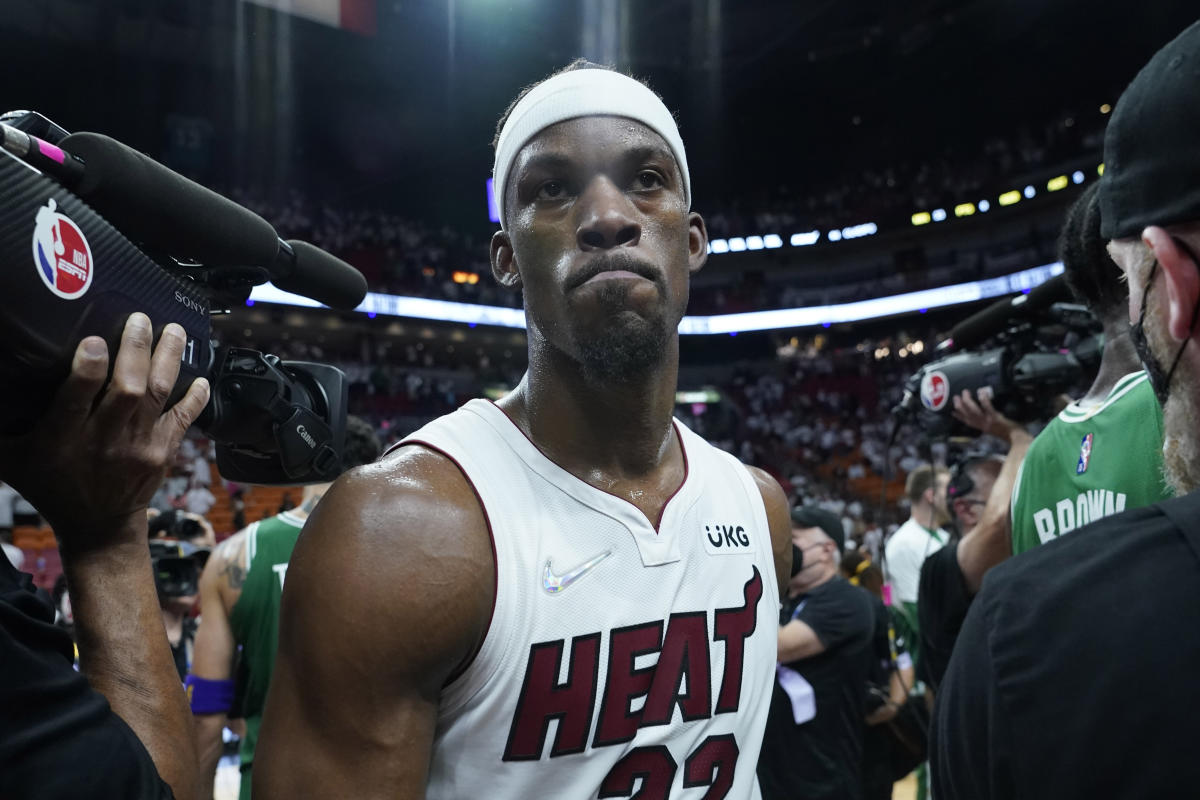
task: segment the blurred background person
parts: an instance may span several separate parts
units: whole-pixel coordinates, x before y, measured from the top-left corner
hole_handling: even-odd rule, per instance
[[[1128,309],[1129,291],[1120,271],[1106,251],[1106,241],[1101,234],[1099,182],[1088,188],[1070,209],[1059,240],[1060,255],[1071,292],[1103,324],[1104,344],[1099,369],[1087,393],[1061,411],[1037,436],[1030,447],[1012,495],[1012,550],[1018,554],[1105,516],[1166,499],[1173,495],[1162,476],[1162,411],[1131,342]]]
[[[867,683],[877,656],[873,648],[876,621],[868,594],[838,575],[846,536],[840,518],[820,507],[806,506],[793,509],[793,572],[781,613],[777,675],[758,768],[760,786],[765,800],[792,798],[861,798]]]

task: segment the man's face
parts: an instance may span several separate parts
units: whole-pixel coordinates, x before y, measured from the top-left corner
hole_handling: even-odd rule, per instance
[[[507,230],[496,233],[492,243],[492,265],[502,284],[522,287],[531,336],[537,336],[599,378],[631,378],[652,370],[665,357],[687,305],[690,274],[704,266],[708,239],[701,216],[687,211],[681,173],[664,139],[638,122],[618,117],[588,117],[562,122],[543,130],[520,151],[513,165],[506,196]]]
[[[957,519],[959,523],[961,531],[964,535],[972,530],[978,525],[995,481],[995,476],[989,471],[978,470],[972,477],[975,484],[971,491],[962,497],[955,498],[953,502]]]
[[[1192,359],[1185,357],[1180,360],[1168,390],[1168,400],[1163,407],[1164,443],[1163,447],[1164,469],[1167,480],[1179,495],[1200,488],[1200,440],[1197,433],[1200,429],[1200,398],[1196,389],[1200,386],[1200,376]],[[1155,269],[1153,283],[1146,286],[1154,261],[1151,253],[1137,240],[1110,241],[1108,249],[1114,260],[1126,275],[1130,291],[1130,321],[1134,325],[1141,316],[1143,296],[1146,304],[1143,326],[1147,348],[1159,364],[1165,367],[1171,363],[1179,346],[1168,334],[1166,307],[1167,290],[1161,269]]]
[[[803,567],[791,580],[805,585],[822,576],[831,569],[836,570],[839,562],[835,560],[837,545],[818,527],[792,528],[792,541],[803,553]]]

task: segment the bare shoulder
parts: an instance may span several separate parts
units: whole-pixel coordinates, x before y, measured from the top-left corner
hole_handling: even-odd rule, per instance
[[[768,473],[760,468],[747,466],[763,499],[772,539],[772,547],[778,583],[782,592],[790,578],[792,554],[791,515],[787,497],[778,481]]]
[[[228,611],[236,602],[244,584],[247,572],[245,554],[247,535],[247,529],[243,529],[220,542],[213,550],[205,565],[201,578],[201,588],[210,592],[214,591],[222,598],[222,603]]]
[[[380,623],[371,627],[372,642],[345,641],[346,651],[381,646],[391,650],[399,668],[405,663],[441,673],[439,681],[473,653],[485,633],[493,599],[495,575],[490,536],[484,511],[468,479],[448,457],[423,447],[410,445],[393,452],[379,462],[354,469],[339,478],[317,506],[299,538],[288,569],[284,617],[301,610],[307,620],[322,619],[330,624],[314,626],[313,630],[338,631],[338,636],[355,636],[358,627],[341,624],[361,614]]]

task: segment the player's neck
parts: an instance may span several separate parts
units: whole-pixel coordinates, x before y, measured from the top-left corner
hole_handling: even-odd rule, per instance
[[[674,406],[678,367],[678,346],[674,340],[665,359],[652,373],[627,381],[589,381],[576,364],[560,355],[541,359],[531,358],[530,367],[519,386],[498,404],[540,449],[561,466],[575,474],[601,472],[612,479],[635,478],[651,474],[666,462],[675,442],[671,421]]]
[[[1142,368],[1140,361],[1129,337],[1129,327],[1128,322],[1111,320],[1104,323],[1104,345],[1097,375],[1088,391],[1078,402],[1082,405],[1092,405],[1102,402],[1110,393],[1119,379]]]
[[[937,531],[940,527],[937,520],[935,510],[929,506],[921,505],[923,506],[914,506],[909,520],[928,531]]]

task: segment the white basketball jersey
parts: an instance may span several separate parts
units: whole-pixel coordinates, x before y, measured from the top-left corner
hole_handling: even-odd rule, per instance
[[[776,657],[779,599],[766,513],[758,490],[746,467],[675,422],[686,465],[684,482],[664,508],[657,530],[635,506],[578,479],[544,456],[495,404],[477,399],[406,438],[453,458],[473,485],[483,507],[493,541],[498,574],[493,615],[481,648],[468,668],[442,691],[427,796],[432,800],[472,798],[603,797],[743,799],[760,797],[755,772],[773,686]]]

